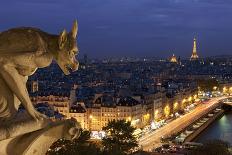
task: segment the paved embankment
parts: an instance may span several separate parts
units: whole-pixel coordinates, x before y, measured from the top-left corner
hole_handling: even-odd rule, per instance
[[[214,98],[207,102],[207,103],[199,105],[195,109],[188,113],[178,118],[164,126],[150,133],[143,136],[139,141],[139,145],[142,146],[143,149],[147,151],[151,151],[151,149],[158,147],[162,144],[160,141],[161,137],[162,137],[176,133],[181,131],[200,118],[205,115],[210,111],[214,109],[219,105],[218,101],[224,98],[221,97],[219,98]]]
[[[184,142],[190,142],[192,141],[203,131],[212,123],[218,118],[222,115],[224,114],[224,110],[221,110],[212,117],[210,117],[210,119],[203,124],[191,134],[187,137],[186,138]]]

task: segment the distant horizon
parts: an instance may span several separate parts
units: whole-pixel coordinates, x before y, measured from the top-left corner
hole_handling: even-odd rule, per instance
[[[108,56],[110,57],[98,58],[92,57],[88,55],[87,56],[88,59],[97,60],[115,59],[129,58],[134,59],[155,59],[159,60],[159,59],[163,60],[167,60],[173,55],[171,54],[170,56],[166,58],[167,57],[154,57],[156,56],[152,57],[154,56],[149,57],[147,56],[142,57],[130,56],[112,57]],[[231,58],[230,57],[232,58],[232,54],[229,54],[225,55],[215,55],[203,57],[200,56],[199,59],[215,58],[229,58],[227,57]],[[188,60],[190,59],[190,55],[189,57],[180,57],[181,60]],[[83,60],[84,56],[85,55],[80,55],[82,56],[77,56],[77,59],[79,59]],[[175,55],[178,60],[179,56]]]

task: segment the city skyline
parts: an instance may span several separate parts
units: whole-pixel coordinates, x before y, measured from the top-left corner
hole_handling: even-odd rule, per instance
[[[175,53],[176,56],[180,56],[184,58],[190,58],[192,50],[192,41],[195,35],[198,42],[198,53],[200,57],[204,57],[218,55],[227,55],[231,53],[232,45],[229,43],[232,38],[231,30],[232,24],[230,18],[232,2],[225,0],[218,1],[216,0],[186,0],[172,0],[156,1],[148,0],[135,2],[131,0],[123,1],[102,1],[94,2],[89,0],[69,1],[69,3],[65,2],[52,0],[46,1],[43,0],[38,2],[25,0],[19,2],[15,0],[6,1],[1,3],[0,15],[1,19],[0,32],[13,27],[24,26],[40,27],[43,30],[56,34],[62,31],[61,27],[65,28],[69,30],[70,24],[74,19],[78,19],[79,23],[79,32],[78,41],[80,48],[80,56],[87,54],[90,58],[127,57],[157,57],[166,58]],[[6,19],[4,15],[8,15]]]
[[[232,46],[230,42],[232,38],[232,0],[94,0],[38,0],[10,0],[1,2],[0,9],[0,131],[0,155],[86,155],[164,155],[168,154],[191,155],[232,155]]]

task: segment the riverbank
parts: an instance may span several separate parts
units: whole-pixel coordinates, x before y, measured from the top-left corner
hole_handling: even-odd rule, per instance
[[[226,111],[222,116],[217,119],[211,124],[203,131],[193,140],[194,142],[203,143],[209,140],[219,139],[225,141],[230,142],[228,143],[232,144],[232,123],[231,125],[232,119],[232,111]]]
[[[191,124],[196,121],[200,118],[216,108],[220,105],[219,102],[222,99],[226,97],[216,97],[218,98],[213,98],[203,104],[199,104],[195,109],[184,115],[176,119],[162,127],[150,133],[145,135],[141,138],[138,140],[139,144],[143,149],[144,150],[149,151],[162,145],[161,139],[164,137],[167,137],[169,134],[170,136],[172,135],[179,132],[187,127]]]
[[[212,124],[213,122],[224,114],[224,110],[222,109],[217,113],[215,114],[211,117],[209,117],[209,120],[208,120],[204,123],[198,128],[196,129],[195,130],[193,133],[186,137],[187,138],[183,141],[185,142],[190,142],[194,141],[195,138],[205,130],[209,127],[208,126]]]

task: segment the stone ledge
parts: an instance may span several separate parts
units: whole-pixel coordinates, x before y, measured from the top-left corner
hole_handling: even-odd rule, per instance
[[[39,130],[46,127],[47,126],[53,122],[50,120],[42,121],[26,120],[24,121],[17,121],[5,123],[0,124],[0,141],[3,140],[14,137],[22,135],[26,133],[28,133]]]
[[[10,124],[6,127],[0,126],[0,154],[3,155],[44,155],[51,145],[56,141],[61,138],[65,138],[70,140],[80,135],[79,128],[80,128],[80,124],[73,119],[69,119],[67,120],[63,120],[52,122],[54,121],[38,121],[40,122],[33,121],[21,122]],[[77,129],[78,130],[73,130],[73,129]]]

